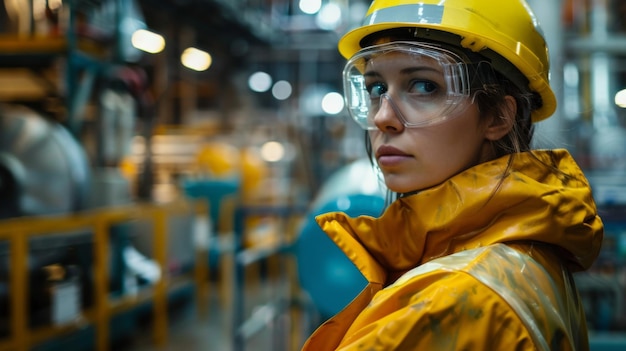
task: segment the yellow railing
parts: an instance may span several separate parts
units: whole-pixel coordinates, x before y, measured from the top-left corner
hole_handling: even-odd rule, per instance
[[[109,230],[112,225],[133,220],[144,220],[151,221],[153,225],[153,259],[160,267],[162,272],[166,272],[167,263],[168,217],[178,214],[191,213],[203,216],[208,215],[207,204],[203,201],[190,202],[181,200],[170,204],[161,205],[153,204],[140,204],[111,208],[105,208],[68,215],[45,217],[24,217],[0,221],[0,240],[7,240],[10,246],[9,303],[10,334],[8,338],[0,340],[0,351],[10,350],[25,351],[35,345],[51,338],[75,331],[89,323],[95,327],[95,350],[100,351],[109,351],[109,329],[111,316],[147,300],[153,300],[153,337],[157,347],[167,344],[168,329],[167,308],[167,291],[176,284],[164,273],[154,286],[142,290],[139,296],[129,297],[109,298]],[[92,233],[94,243],[93,248],[94,300],[93,307],[83,311],[80,321],[62,325],[53,325],[30,330],[28,319],[28,275],[27,260],[30,238],[86,229]],[[208,267],[207,250],[199,247],[196,252],[193,279],[196,285],[196,291],[199,307],[203,308],[208,290]]]

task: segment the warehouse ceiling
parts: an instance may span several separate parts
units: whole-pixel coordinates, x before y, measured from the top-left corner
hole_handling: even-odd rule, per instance
[[[306,82],[320,82],[337,86],[341,72],[342,60],[336,46],[342,28],[335,30],[321,30],[314,22],[315,16],[306,15],[297,8],[298,1],[283,0],[136,0],[141,10],[148,28],[161,34],[166,38],[166,54],[173,70],[181,70],[178,56],[185,47],[194,46],[210,52],[214,63],[208,71],[197,73],[200,95],[208,99],[223,99],[219,92],[228,90],[227,85],[235,74],[263,70],[280,79],[288,80],[297,85]],[[335,1],[345,8],[350,3],[365,3],[365,0]]]
[[[337,30],[321,30],[316,27],[312,16],[306,16],[293,6],[299,2],[289,0],[137,0],[149,28],[164,33],[174,45],[190,45],[180,40],[188,40],[199,47],[218,51],[228,56],[237,64],[239,56],[254,55],[253,60],[260,61],[271,61],[293,60],[299,57],[292,52],[305,50],[332,51],[332,57],[336,55],[336,44],[342,27]],[[355,3],[368,3],[365,1],[354,0],[350,1],[336,1],[344,6]],[[193,39],[186,37],[189,33],[193,35]]]
[[[248,7],[244,10],[235,8],[237,3],[243,4],[242,0],[232,2],[212,0],[138,0],[149,28],[162,29],[169,27],[173,28],[186,26],[195,31],[198,43],[218,43],[224,46],[238,40],[244,40],[253,45],[267,45],[271,40],[270,34],[263,23],[252,23],[249,14],[262,10]]]

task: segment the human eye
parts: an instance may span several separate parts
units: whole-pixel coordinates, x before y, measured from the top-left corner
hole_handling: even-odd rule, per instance
[[[426,80],[412,80],[409,86],[409,91],[411,94],[426,95],[430,95],[434,93],[438,90],[438,85],[432,81]]]
[[[385,93],[387,91],[387,87],[381,82],[373,82],[375,83],[367,84],[366,88],[369,94],[371,100],[372,99],[379,99],[381,95]]]

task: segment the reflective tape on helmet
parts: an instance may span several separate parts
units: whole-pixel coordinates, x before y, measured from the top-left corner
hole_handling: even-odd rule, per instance
[[[409,22],[427,24],[441,24],[443,17],[444,7],[430,4],[409,4],[393,7],[383,8],[376,11],[364,18],[363,25],[369,25],[387,22]]]

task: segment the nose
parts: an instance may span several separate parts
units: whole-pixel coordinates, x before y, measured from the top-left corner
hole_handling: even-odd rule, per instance
[[[379,130],[384,131],[392,131],[396,132],[400,131],[404,128],[404,124],[401,119],[401,115],[399,109],[388,94],[384,92],[380,98],[379,108],[376,112],[374,118],[374,123]]]

